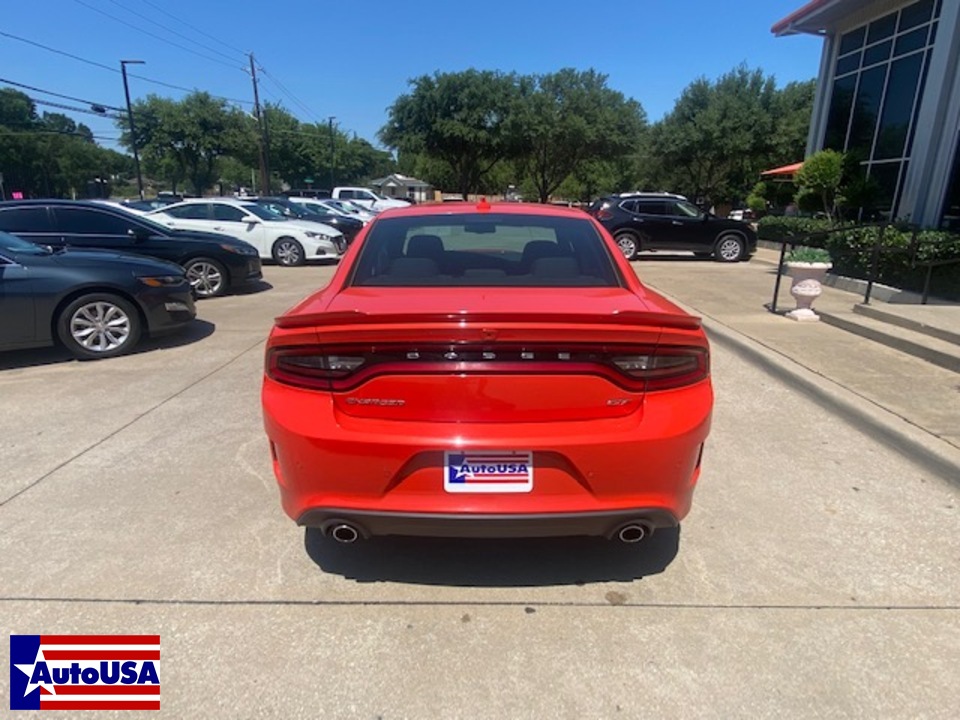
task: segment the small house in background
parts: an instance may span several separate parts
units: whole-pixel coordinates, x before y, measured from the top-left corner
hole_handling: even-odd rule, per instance
[[[382,178],[372,180],[369,184],[373,189],[388,198],[408,199],[418,203],[432,201],[434,200],[434,190],[431,185],[418,179],[400,174],[392,174]]]

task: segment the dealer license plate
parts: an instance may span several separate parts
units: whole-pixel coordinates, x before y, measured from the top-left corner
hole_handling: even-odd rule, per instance
[[[533,453],[529,451],[445,451],[444,456],[444,490],[453,493],[520,493],[533,491]]]

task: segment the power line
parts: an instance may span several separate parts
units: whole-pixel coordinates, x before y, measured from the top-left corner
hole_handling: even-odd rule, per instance
[[[114,116],[88,109],[75,107],[36,98],[33,98],[28,96],[30,100],[36,104],[49,106],[74,112],[92,115],[99,117],[104,117],[114,119],[121,119],[120,116]]]
[[[142,19],[186,41],[202,47],[206,50],[210,51],[232,63],[236,62],[236,59],[213,48],[208,47],[198,41],[183,34],[178,31],[163,24],[125,5],[117,0],[108,0],[113,4]]]
[[[207,60],[213,62],[235,69],[239,69],[238,66],[230,64],[219,59],[199,52],[193,49],[183,45],[126,21],[98,8],[88,4],[82,0],[73,0],[78,4],[126,26],[160,41],[166,43]]]
[[[247,51],[241,50],[224,42],[200,29],[174,16],[167,10],[158,6],[149,0],[142,0],[145,4],[164,14],[167,17],[185,26],[190,28],[199,34],[210,39],[231,50],[245,56],[247,55]]]
[[[117,68],[94,61],[21,37],[0,30],[0,36],[6,37],[80,62],[109,71],[116,74],[122,72]],[[198,88],[188,88],[129,72],[128,76],[149,83],[189,93],[194,92]],[[233,98],[211,94],[213,98],[236,104],[253,105],[252,101]]]
[[[313,117],[315,120],[320,121],[319,116],[315,113],[304,103],[276,78],[271,74],[262,66],[258,66],[260,71],[284,93],[289,98],[309,115]]]
[[[4,126],[0,125],[0,132],[9,135],[53,135],[76,136],[84,139],[91,138],[99,140],[117,141],[120,138],[90,133],[84,133],[80,131],[50,130],[12,130]]]
[[[0,78],[0,82],[9,85],[41,93],[55,97],[88,104],[93,106],[97,106],[117,111],[122,113],[123,109],[98,102],[65,95],[31,86],[3,78]]]

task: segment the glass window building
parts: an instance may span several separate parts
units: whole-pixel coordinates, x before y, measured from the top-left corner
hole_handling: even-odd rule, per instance
[[[960,229],[960,13],[958,0],[813,0],[772,27],[775,34],[811,33],[825,38],[807,150],[809,154],[825,147],[846,152],[859,167],[871,213],[882,217],[906,219],[928,226]]]

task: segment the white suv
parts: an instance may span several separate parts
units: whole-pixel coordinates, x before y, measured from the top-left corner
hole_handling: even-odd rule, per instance
[[[186,200],[149,213],[152,218],[173,229],[196,230],[221,233],[243,240],[257,248],[262,258],[271,258],[282,266],[303,265],[308,259],[339,256],[338,247],[345,247],[342,233],[334,228],[320,223],[303,223],[292,220],[266,207],[247,201],[218,198]]]

